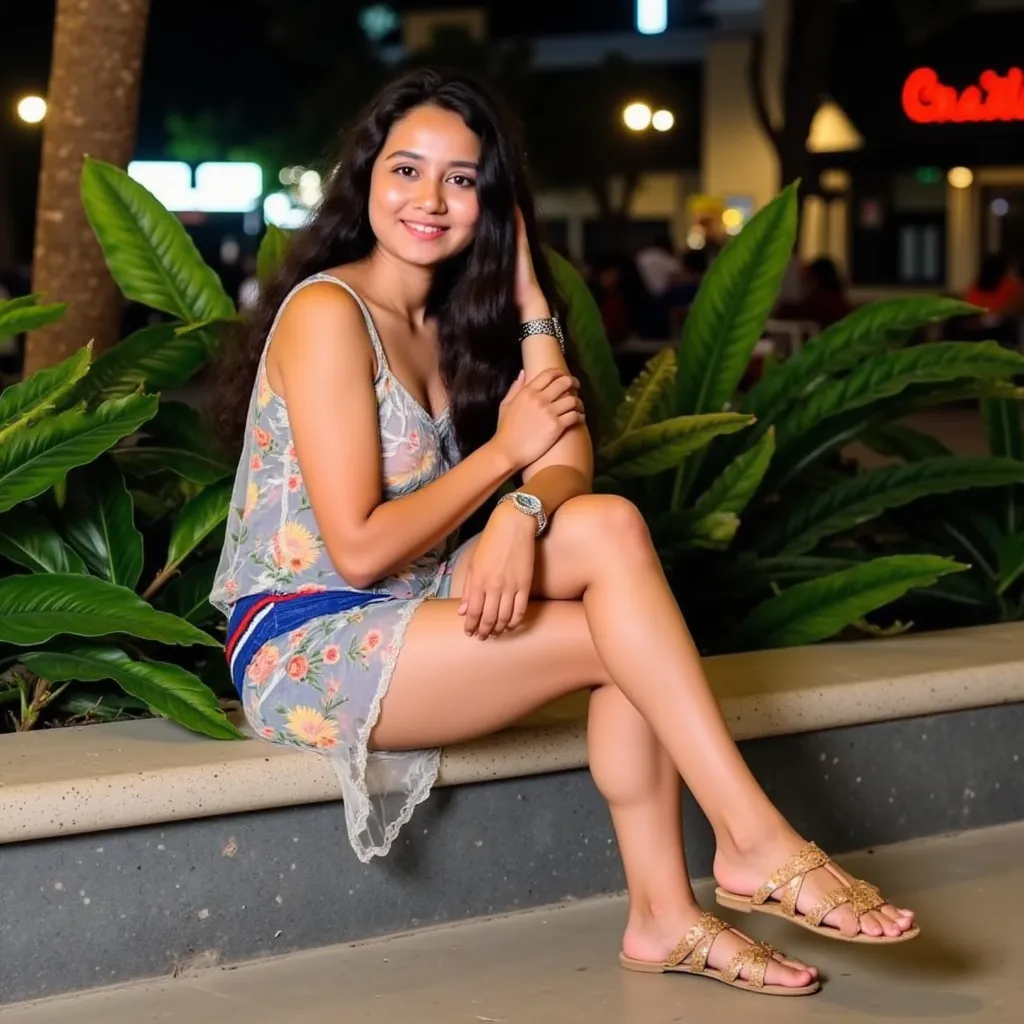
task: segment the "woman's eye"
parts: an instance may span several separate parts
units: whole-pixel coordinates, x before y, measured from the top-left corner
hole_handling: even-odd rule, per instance
[[[394,173],[404,177],[409,177],[415,174],[415,168],[407,165],[402,165],[394,169]]]
[[[474,188],[476,183],[475,180],[467,176],[461,175],[453,175],[450,180],[460,188]]]

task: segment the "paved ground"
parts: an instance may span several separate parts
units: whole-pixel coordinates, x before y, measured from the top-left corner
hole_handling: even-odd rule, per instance
[[[624,907],[622,899],[600,899],[359,945],[320,950],[191,977],[110,990],[0,1010],[1,1024],[141,1024],[152,1021],[195,1024],[296,1024],[329,1021],[357,1024],[663,1024],[683,1021],[722,1024],[796,1024],[807,1021],[843,1024],[946,1020],[990,1024],[1020,1020],[1024,988],[1024,823],[904,844],[846,858],[844,863],[918,910],[924,931],[920,939],[899,948],[867,949],[823,940],[772,921],[756,922],[749,930],[820,966],[828,983],[819,995],[798,1000],[757,997],[695,978],[634,976],[619,970],[615,960]]]

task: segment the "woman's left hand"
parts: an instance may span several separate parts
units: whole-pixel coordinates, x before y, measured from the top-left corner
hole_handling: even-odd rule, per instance
[[[465,617],[465,633],[483,640],[517,628],[521,623],[526,611],[533,579],[536,537],[536,524],[533,518],[516,509],[509,503],[502,503],[494,510],[472,554],[463,590],[459,613]]]
[[[515,302],[521,314],[541,304],[545,304],[544,296],[537,280],[523,216],[517,204],[515,213],[517,247],[515,285]]]

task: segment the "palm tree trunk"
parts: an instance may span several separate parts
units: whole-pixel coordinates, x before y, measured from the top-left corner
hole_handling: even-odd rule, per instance
[[[68,301],[71,305],[65,320],[29,335],[26,352],[25,374],[61,361],[92,338],[98,351],[117,342],[121,301],[87,221],[80,198],[80,173],[85,154],[125,167],[131,157],[136,139],[141,70],[150,0],[58,0],[37,212],[32,289],[45,294],[48,301]]]

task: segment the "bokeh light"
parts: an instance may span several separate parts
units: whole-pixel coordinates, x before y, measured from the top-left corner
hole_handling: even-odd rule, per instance
[[[35,95],[30,95],[22,98],[17,105],[17,114],[22,121],[29,124],[37,124],[44,120],[47,110],[47,103],[42,97]]]
[[[643,131],[650,126],[652,119],[652,110],[646,103],[635,102],[627,105],[623,112],[623,121],[628,128],[633,131]]]
[[[654,129],[660,132],[666,132],[672,129],[675,123],[675,118],[672,112],[666,109],[662,109],[655,112],[651,119],[651,123]]]
[[[948,173],[947,178],[949,185],[957,189],[966,189],[973,183],[974,177],[973,173],[968,167],[958,166],[950,169]]]

